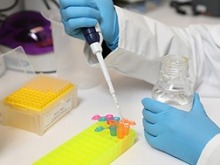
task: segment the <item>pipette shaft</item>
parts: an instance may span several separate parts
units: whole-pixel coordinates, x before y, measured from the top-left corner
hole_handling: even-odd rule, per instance
[[[112,96],[115,103],[115,104],[120,116],[123,118],[121,113],[120,108],[115,92],[111,79],[104,61],[102,54],[102,48],[99,42],[100,38],[100,37],[98,33],[93,26],[89,28],[82,28],[82,31],[87,42],[90,46],[93,52],[97,57],[99,63],[101,67],[101,69],[106,81],[109,88],[109,91]]]

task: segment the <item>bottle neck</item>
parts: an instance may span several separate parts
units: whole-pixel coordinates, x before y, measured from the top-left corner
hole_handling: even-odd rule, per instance
[[[189,70],[188,58],[187,58],[183,56],[172,55],[168,55],[164,57],[161,64],[161,75],[166,77],[173,78],[184,78],[188,77],[188,68]]]

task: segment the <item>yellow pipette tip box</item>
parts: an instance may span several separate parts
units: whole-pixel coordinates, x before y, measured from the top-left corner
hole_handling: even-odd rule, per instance
[[[2,118],[2,124],[7,125],[22,129],[42,135],[44,132],[56,122],[68,112],[77,106],[77,90],[74,84],[68,82],[59,78],[41,74],[39,74],[30,80],[26,82],[23,86],[19,88],[1,100]]]
[[[122,154],[127,150],[134,145],[137,136],[135,131],[132,129],[129,130],[129,134],[122,139],[120,139],[115,136],[110,135],[109,129],[105,129],[105,130],[100,132],[96,132],[95,129],[101,125],[97,122],[92,125],[80,133],[64,143],[35,162],[34,161],[33,165],[108,165],[115,160]]]

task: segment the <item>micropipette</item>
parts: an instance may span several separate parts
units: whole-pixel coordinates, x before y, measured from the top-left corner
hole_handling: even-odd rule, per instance
[[[109,88],[110,93],[112,96],[115,103],[115,104],[120,116],[123,118],[122,115],[120,108],[115,92],[114,87],[113,87],[111,79],[105,64],[102,54],[102,49],[101,45],[99,41],[100,41],[100,37],[98,33],[95,28],[96,27],[91,27],[87,28],[82,28],[82,31],[87,42],[90,46],[91,50],[92,50],[93,54],[95,54],[97,58],[106,81]]]

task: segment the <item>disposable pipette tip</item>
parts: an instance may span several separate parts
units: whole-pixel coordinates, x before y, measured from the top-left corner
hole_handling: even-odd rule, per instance
[[[113,93],[111,92],[110,92],[112,96],[116,106],[116,108],[121,118],[123,119],[123,117],[120,106],[118,102],[117,97],[114,91]]]

